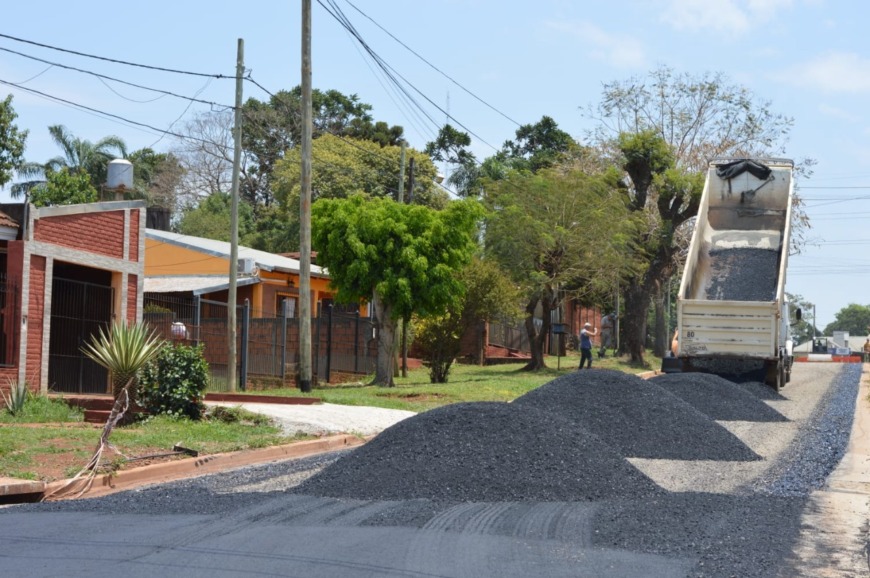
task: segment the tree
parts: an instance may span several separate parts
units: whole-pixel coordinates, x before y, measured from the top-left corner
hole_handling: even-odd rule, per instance
[[[815,319],[812,319],[814,308],[814,304],[805,299],[800,295],[786,293],[791,309],[791,334],[795,345],[809,341],[816,336],[815,329]],[[801,320],[796,319],[796,311],[801,309]]]
[[[183,169],[178,159],[171,153],[157,153],[149,148],[143,148],[129,154],[128,159],[134,166],[134,195],[147,201],[149,205],[173,209],[177,208],[177,192],[183,177]]]
[[[12,106],[12,95],[8,95],[0,104],[0,187],[4,186],[11,180],[13,173],[19,170],[24,162],[23,155],[28,131],[21,131],[14,123],[17,115]]]
[[[554,166],[570,152],[578,146],[575,140],[567,133],[559,129],[555,120],[548,116],[543,116],[541,120],[534,124],[522,125],[516,131],[516,139],[512,141],[506,141],[501,155],[514,161],[514,168],[527,170],[534,172]]]
[[[206,197],[195,207],[185,210],[178,224],[178,231],[183,234],[228,242],[230,241],[231,197],[229,193],[216,192]],[[240,240],[253,231],[253,217],[250,205],[245,202],[240,202],[238,215],[239,235]]]
[[[519,317],[518,304],[521,296],[506,274],[495,263],[475,258],[457,274],[464,288],[462,298],[448,307],[442,315],[417,318],[414,323],[415,344],[421,348],[429,363],[429,374],[431,383],[446,383],[452,364],[461,352],[462,338],[475,326],[498,317]]]
[[[371,299],[374,308],[378,345],[377,368],[373,383],[386,386],[393,385],[394,344],[397,321],[415,315],[438,315],[460,296],[462,287],[455,273],[469,261],[474,250],[476,225],[483,212],[474,201],[455,201],[440,211],[417,205],[404,205],[389,199],[377,198],[367,199],[359,194],[347,199],[320,199],[312,205],[312,245],[318,252],[318,263],[330,271],[332,285],[337,289],[336,300],[345,303]]]
[[[636,255],[645,259],[648,265],[627,285],[622,327],[624,344],[633,362],[642,362],[646,336],[646,321],[653,294],[658,293],[674,269],[674,241],[677,229],[696,215],[701,187],[702,172],[710,159],[726,156],[745,157],[774,156],[783,152],[784,144],[793,123],[791,118],[774,113],[769,102],[760,101],[745,88],[728,84],[723,74],[707,74],[697,77],[675,73],[670,68],[662,67],[653,71],[645,78],[605,84],[601,101],[596,108],[589,108],[587,114],[600,122],[590,136],[605,154],[618,161],[628,174],[630,185],[627,190],[633,211],[644,218],[648,225],[635,240]],[[662,189],[671,190],[662,197]]]
[[[51,170],[46,173],[46,180],[33,188],[30,193],[30,202],[36,207],[92,203],[97,201],[99,197],[98,192],[91,183],[91,177],[82,169],[77,170],[63,167],[58,170]]]
[[[526,330],[530,340],[531,358],[525,369],[536,370],[544,368],[544,344],[550,329],[551,314],[566,293],[586,299],[612,289],[631,267],[625,249],[634,225],[628,215],[625,200],[617,193],[619,174],[614,170],[598,175],[589,175],[582,171],[561,171],[550,169],[533,174],[512,172],[506,179],[489,185],[486,199],[490,212],[486,224],[486,255],[496,260],[523,292]]]
[[[835,320],[824,328],[823,334],[830,337],[834,331],[845,331],[852,335],[865,335],[870,334],[870,307],[852,303],[835,314]]]

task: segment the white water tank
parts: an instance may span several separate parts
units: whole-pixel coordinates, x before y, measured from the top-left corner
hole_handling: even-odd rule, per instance
[[[106,188],[110,190],[132,190],[133,186],[133,166],[130,161],[123,159],[114,159],[108,163],[108,167]]]

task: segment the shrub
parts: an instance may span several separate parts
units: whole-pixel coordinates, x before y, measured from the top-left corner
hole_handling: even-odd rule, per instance
[[[203,398],[209,379],[209,367],[203,356],[203,346],[190,346],[182,344],[168,344],[160,350],[155,359],[151,361],[139,372],[139,403],[150,413],[155,415],[161,414],[198,420],[202,418],[205,409]]]
[[[22,382],[9,378],[8,381],[8,393],[0,389],[0,394],[2,394],[6,409],[13,416],[20,414],[23,410],[29,398],[29,391],[26,382]]]

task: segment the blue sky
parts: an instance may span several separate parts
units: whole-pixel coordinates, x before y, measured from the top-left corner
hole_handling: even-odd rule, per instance
[[[834,320],[835,312],[852,302],[870,306],[870,291],[863,290],[870,279],[870,118],[866,105],[870,88],[870,52],[866,24],[870,10],[864,3],[817,0],[666,0],[593,2],[544,0],[533,2],[482,0],[358,0],[337,2],[371,49],[415,88],[409,89],[426,113],[415,112],[389,86],[345,30],[313,0],[313,86],[357,95],[372,106],[375,119],[404,126],[410,145],[421,149],[449,114],[476,136],[472,150],[482,159],[514,135],[517,124],[534,123],[546,114],[581,142],[592,124],[581,108],[599,101],[603,83],[638,77],[663,64],[689,74],[722,73],[795,121],[785,156],[818,160],[813,177],[800,184],[813,227],[803,254],[791,257],[787,289],[816,303],[819,328]],[[0,34],[102,57],[191,72],[233,76],[237,38],[245,39],[245,62],[253,79],[272,92],[300,83],[300,3],[250,0],[246,3],[154,0],[144,5],[92,0],[86,3],[51,1],[14,2],[4,7]],[[178,130],[187,119],[209,107],[125,86],[25,58],[8,50],[227,106],[234,101],[233,81],[155,71],[105,62],[0,37],[0,79],[162,130]],[[52,124],[64,124],[74,135],[94,141],[111,134],[123,137],[131,150],[147,146],[163,151],[177,145],[171,136],[0,84],[0,96],[12,93],[19,127],[29,129],[26,158],[42,162],[59,153],[45,129]],[[266,93],[247,82],[244,95],[267,99]],[[380,25],[425,59],[428,64],[383,32]]]

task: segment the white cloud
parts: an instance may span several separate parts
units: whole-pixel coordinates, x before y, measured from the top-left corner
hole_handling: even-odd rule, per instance
[[[822,103],[819,105],[818,110],[822,115],[851,122],[858,122],[862,120],[862,117],[844,109]]]
[[[790,7],[794,0],[668,0],[660,19],[678,30],[687,30],[692,31],[711,30],[720,33],[736,36],[746,33],[751,29],[769,21],[781,10]]]
[[[551,29],[568,33],[579,38],[586,48],[588,56],[606,62],[614,67],[623,68],[642,68],[647,66],[647,59],[642,45],[636,38],[627,35],[611,34],[588,22],[551,22],[547,24]]]
[[[810,88],[829,93],[870,93],[870,59],[863,58],[856,53],[836,52],[830,52],[816,57],[805,63],[793,67],[780,76],[782,80],[798,86]]]

